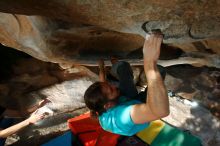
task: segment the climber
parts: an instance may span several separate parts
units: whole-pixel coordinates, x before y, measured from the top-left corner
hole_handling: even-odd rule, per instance
[[[99,62],[100,70],[100,81],[93,84],[87,89],[85,93],[84,98],[86,105],[90,110],[91,115],[98,118],[100,124],[104,130],[117,134],[129,136],[133,135],[142,130],[148,126],[150,121],[156,120],[169,115],[169,103],[166,89],[157,66],[157,61],[159,57],[161,43],[163,38],[161,34],[155,33],[147,36],[143,48],[143,52],[144,70],[146,75],[148,87],[144,103],[136,99],[138,93],[133,81],[133,74],[129,63],[121,61],[112,60],[113,66],[112,64],[111,74],[119,80],[119,85],[114,85],[106,81],[104,67],[105,69],[103,60]]]
[[[5,107],[0,106],[0,146],[4,146],[5,142],[7,137],[15,133],[28,126],[29,125],[33,124],[37,122],[45,117],[45,114],[37,114],[37,112],[36,111],[32,113],[30,117],[23,121],[17,124],[15,124],[15,118],[21,118],[22,116],[23,115],[19,112],[15,110],[9,109],[3,108]],[[30,112],[37,109],[41,107],[47,103],[49,102],[51,102],[46,99],[41,101],[36,105],[28,109],[27,112]]]

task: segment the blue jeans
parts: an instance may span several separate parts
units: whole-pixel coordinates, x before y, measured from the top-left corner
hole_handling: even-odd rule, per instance
[[[129,63],[127,62],[121,61],[116,62],[118,63],[113,64],[113,65],[110,72],[112,76],[116,78],[119,81],[115,82],[121,93],[121,95],[132,98],[138,95],[138,92],[135,85],[133,80],[134,76],[133,77],[133,72]]]
[[[138,93],[137,88],[136,90],[136,85],[135,85],[133,80],[134,76],[133,77],[133,72],[129,63],[124,61],[118,61],[117,63],[113,64],[111,69],[110,73],[113,77],[117,79],[118,80],[112,83],[114,84],[118,87],[120,91],[122,96],[124,96],[141,101],[142,102],[146,102],[147,91],[147,87],[145,90],[145,91]],[[159,71],[164,81],[166,74],[165,68],[159,65],[157,65]],[[112,82],[111,80],[110,82]]]

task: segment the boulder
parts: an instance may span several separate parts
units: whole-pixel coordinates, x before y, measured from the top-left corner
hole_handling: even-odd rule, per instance
[[[164,120],[170,124],[177,127],[181,128],[184,130],[189,130],[192,134],[196,135],[201,138],[202,141],[204,146],[218,146],[220,143],[220,139],[219,135],[220,129],[220,121],[210,113],[207,109],[200,105],[196,102],[192,102],[188,100],[184,99],[180,99],[176,97],[172,97],[174,98],[170,98],[170,115],[167,117],[162,120]]]
[[[128,54],[139,49],[143,46],[144,40],[146,33],[156,29],[160,29],[164,35],[164,43],[172,43],[172,45],[181,47],[183,43],[188,44],[194,42],[202,41],[203,46],[219,54],[218,40],[220,36],[219,14],[218,10],[220,4],[217,0],[189,1],[180,0],[160,1],[145,1],[131,0],[121,1],[109,0],[105,1],[93,0],[80,1],[76,0],[71,1],[67,0],[60,1],[56,0],[51,0],[47,2],[41,1],[34,1],[22,0],[18,1],[8,0],[1,0],[0,5],[0,43],[24,52],[34,57],[44,61],[58,63],[80,64],[95,65],[98,58],[103,58],[107,60],[112,55],[116,55],[122,58],[135,62],[133,59],[140,61],[142,57],[129,58]],[[180,63],[208,65],[210,58],[201,61],[197,58],[190,61]],[[183,49],[189,50],[185,45]],[[219,59],[219,55],[214,57]],[[183,58],[189,60],[192,58]],[[194,43],[192,48],[195,48]]]

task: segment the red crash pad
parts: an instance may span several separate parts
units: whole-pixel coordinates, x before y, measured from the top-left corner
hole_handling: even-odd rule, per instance
[[[99,120],[94,119],[90,117],[90,113],[87,113],[79,116],[68,120],[68,125],[74,135],[76,135],[81,142],[84,146],[115,146],[117,143],[118,139],[120,135],[114,134],[103,130],[100,125],[98,121]]]

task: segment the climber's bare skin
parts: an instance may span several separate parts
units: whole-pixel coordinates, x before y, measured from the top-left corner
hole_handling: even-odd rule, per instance
[[[44,118],[46,116],[43,114],[39,114],[41,115],[34,113],[29,117],[29,118],[17,124],[5,129],[0,129],[0,138],[6,138],[11,135],[19,131],[25,127],[31,124],[33,124]]]
[[[146,38],[143,49],[144,63],[144,70],[146,75],[148,86],[148,92],[146,98],[146,103],[138,104],[133,105],[130,114],[132,119],[135,124],[140,124],[148,122],[162,118],[168,115],[169,113],[169,103],[167,94],[165,86],[157,67],[157,61],[159,57],[160,53],[160,48],[162,41],[163,36],[159,34],[150,34],[152,35],[147,35]],[[105,79],[104,62],[102,61],[99,62],[100,70],[100,81],[103,82],[103,90],[108,98],[109,99],[114,99],[118,97],[118,94],[113,93],[117,93],[117,89],[112,87],[111,85],[105,82]],[[113,106],[117,106],[114,103],[107,107],[110,108]],[[118,60],[112,60],[113,63]]]

